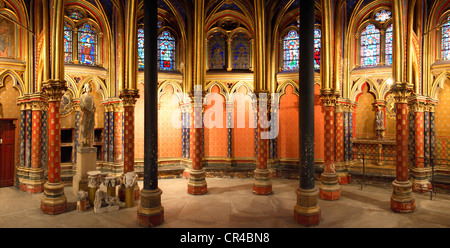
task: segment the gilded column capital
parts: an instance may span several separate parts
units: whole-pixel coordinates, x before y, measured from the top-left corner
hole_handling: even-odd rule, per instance
[[[430,112],[434,113],[436,110],[436,108],[438,104],[438,100],[434,99],[431,99],[427,101],[427,110]]]
[[[80,111],[80,99],[73,99],[72,104],[73,102],[73,107],[75,111]]]
[[[320,95],[320,97],[324,107],[335,107],[338,98],[338,94],[332,89],[322,89]]]
[[[128,89],[120,92],[120,96],[119,96],[122,101],[122,103],[124,107],[131,106],[135,106],[135,104],[136,102],[139,97],[139,91],[137,90]]]
[[[66,81],[64,80],[49,80],[45,82],[43,82],[42,92],[48,97],[48,101],[61,101],[61,99],[64,93],[67,89]]]
[[[409,97],[409,105],[410,111],[415,112],[423,112],[427,110],[428,108],[426,98],[422,96],[418,95],[413,95]]]
[[[394,84],[393,84],[390,91],[394,94],[394,98],[396,101],[396,103],[408,103],[408,99],[409,97],[413,92],[413,85],[406,82],[398,82]]]

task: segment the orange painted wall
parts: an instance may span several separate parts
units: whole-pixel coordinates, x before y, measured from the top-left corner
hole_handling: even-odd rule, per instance
[[[179,102],[177,98],[175,98],[173,86],[169,85],[165,87],[164,94],[160,98],[160,108],[158,112],[158,152],[159,158],[180,158],[182,149],[181,138],[181,128],[174,127],[172,123],[172,116],[179,108]],[[178,120],[181,124],[181,112],[179,112],[179,118]]]
[[[315,104],[314,108],[315,114],[314,118],[315,124],[315,130],[314,128],[315,136],[315,160],[318,161],[323,161],[324,159],[324,116],[323,109],[320,98],[320,85],[316,84],[315,85]]]
[[[438,98],[439,101],[435,111],[435,133],[438,138],[450,138],[450,84],[450,80],[447,79],[445,83],[444,84],[444,89],[439,93]]]
[[[226,113],[225,98],[220,95],[220,98],[223,100],[217,102],[210,97],[208,100],[208,104],[205,110],[205,119],[207,115],[207,112],[217,109],[216,104],[222,105],[222,127],[212,127],[212,122],[209,127],[205,126],[204,129],[204,158],[223,157],[227,157],[228,135],[226,124]],[[207,117],[212,121],[216,121],[219,116],[214,114],[211,118]],[[213,93],[219,93],[219,88],[215,85],[212,90]]]
[[[373,95],[368,92],[368,87],[363,85],[363,92],[357,99],[358,106],[357,107],[354,115],[355,121],[355,132],[356,138],[361,138],[368,139],[376,138],[375,123],[375,113],[372,105],[375,99]]]
[[[137,100],[135,106],[135,159],[143,159],[144,157],[144,85],[142,84],[138,84],[139,93],[140,97]]]
[[[234,127],[232,130],[232,156],[235,158],[255,158],[255,128],[251,128],[256,126],[254,120],[254,112],[251,105],[252,104],[250,96],[246,95],[245,98],[245,128],[238,127],[237,109],[238,109],[236,99],[234,102]]]
[[[299,118],[298,103],[299,99],[298,96],[293,93],[294,89],[290,84],[286,88],[286,94],[282,96],[280,100],[279,115],[279,132],[277,142],[277,152],[278,158],[299,158]]]

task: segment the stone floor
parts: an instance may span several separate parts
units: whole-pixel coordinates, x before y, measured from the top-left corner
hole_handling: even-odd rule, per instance
[[[301,227],[293,221],[293,209],[296,203],[296,196],[295,191],[298,186],[298,180],[273,179],[273,194],[268,196],[259,196],[252,193],[253,179],[239,179],[207,178],[208,194],[196,196],[187,194],[187,180],[183,178],[159,180],[159,188],[163,191],[162,198],[162,204],[165,210],[165,222],[157,228],[296,228]],[[393,213],[390,208],[391,185],[383,183],[371,183],[364,187],[356,183],[341,186],[341,198],[337,201],[330,201],[318,200],[323,215],[320,224],[314,228],[450,228],[450,195],[438,192],[431,200],[429,193],[415,194],[416,202],[416,209],[413,213],[405,214]],[[136,214],[139,201],[135,201],[135,206],[108,213],[96,214],[92,209],[82,212],[76,211],[76,197],[72,194],[72,187],[65,187],[65,193],[69,203],[65,213],[54,216],[43,214],[39,208],[42,194],[31,194],[20,191],[13,187],[0,188],[0,227],[7,228],[138,228],[136,221]]]

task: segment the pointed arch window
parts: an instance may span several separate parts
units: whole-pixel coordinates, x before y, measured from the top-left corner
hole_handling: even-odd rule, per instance
[[[168,71],[172,71],[175,70],[175,49],[176,43],[175,39],[169,31],[164,31],[159,35],[157,43],[158,51],[158,66],[160,70]]]
[[[138,44],[138,67],[139,69],[143,69],[144,67],[144,30],[143,28],[139,28],[138,31],[138,38],[137,36]]]
[[[72,49],[73,45],[73,34],[72,27],[69,23],[65,22],[64,27],[64,62],[67,63],[71,63],[73,60],[73,56],[72,58],[73,53]]]
[[[298,70],[299,66],[299,36],[297,31],[295,30],[291,30],[284,36],[283,41],[283,70],[288,71]]]
[[[361,66],[365,67],[368,66],[374,66],[379,65],[380,61],[380,35],[381,37],[380,30],[373,24],[368,24],[361,34]]]
[[[209,48],[209,69],[224,69],[225,67],[225,62],[226,52],[225,47],[226,47],[225,43],[225,39],[223,35],[221,33],[217,32],[212,35],[212,36],[209,40],[208,44]]]
[[[389,25],[389,26],[386,31],[385,54],[385,64],[388,65],[392,65],[393,45],[393,24]]]
[[[315,70],[320,70],[321,51],[321,30],[316,28],[314,31],[314,66]]]
[[[392,65],[393,43],[393,37],[392,12],[388,9],[382,9],[372,13],[371,17],[364,26],[363,26],[359,36],[359,57],[360,61],[359,62],[361,67],[368,67],[388,65],[387,66]]]
[[[441,33],[441,60],[450,60],[450,15],[446,20],[444,24],[442,26]]]
[[[233,62],[232,63],[233,69],[249,69],[249,58],[250,46],[249,39],[242,33],[238,33],[238,35],[233,39],[232,44],[232,54]]]
[[[80,64],[89,65],[96,65],[97,53],[97,32],[93,26],[89,23],[84,23],[78,30],[78,59]]]

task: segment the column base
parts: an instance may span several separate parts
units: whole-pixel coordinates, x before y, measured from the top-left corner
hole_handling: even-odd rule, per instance
[[[432,185],[429,181],[429,176],[431,173],[431,169],[429,168],[415,168],[413,169],[412,170],[412,174],[414,178],[414,179],[411,180],[413,185],[412,184],[412,188],[413,192],[421,193],[428,192],[432,190]]]
[[[322,184],[320,187],[320,193],[319,195],[321,199],[326,200],[332,201],[340,199],[340,194],[341,192],[340,187],[338,181],[338,174],[336,173],[328,173],[324,172],[321,176],[321,180]]]
[[[393,192],[391,198],[391,207],[392,211],[400,213],[409,213],[414,211],[415,207],[415,200],[413,196],[412,189],[412,184],[409,180],[407,181],[401,182],[396,180],[392,183],[393,187]]]
[[[61,183],[52,183],[46,182],[44,185],[44,195],[42,199],[41,200],[41,209],[43,213],[48,214],[54,215],[63,213],[66,209],[67,205],[67,199],[64,194],[64,185]]]
[[[267,169],[257,169],[254,171],[254,175],[255,179],[253,185],[253,193],[259,195],[268,195],[272,193],[272,184],[270,176],[270,171]]]
[[[338,184],[347,184],[351,183],[351,176],[347,173],[349,172],[337,172],[338,178]]]
[[[321,215],[321,211],[318,205],[318,192],[317,188],[311,189],[312,190],[298,188],[296,191],[297,197],[297,203],[294,209],[294,219],[296,223],[306,227],[318,225],[320,223]]]
[[[189,173],[188,190],[187,190],[189,194],[197,195],[201,195],[206,193],[207,191],[207,184],[205,178],[206,174],[205,170],[201,169],[202,170],[196,170],[192,169]]]
[[[124,184],[123,183],[119,185],[117,192],[118,197],[120,201],[125,202],[125,188],[126,188]],[[136,186],[134,188],[134,201],[138,200],[140,196],[139,190],[140,192],[139,186],[137,183]]]
[[[152,227],[157,226],[162,224],[164,220],[164,209],[161,204],[161,196],[162,192],[159,188],[155,190],[141,190],[140,195],[140,205],[137,211],[137,220],[139,225],[143,227]]]

